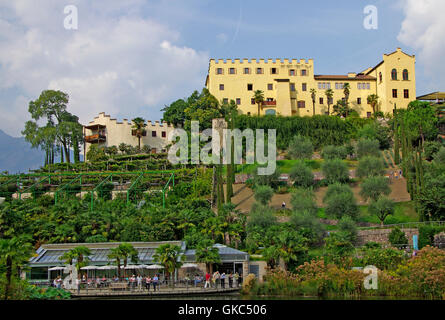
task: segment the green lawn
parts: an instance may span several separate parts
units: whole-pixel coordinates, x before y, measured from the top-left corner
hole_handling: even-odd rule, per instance
[[[415,210],[413,200],[408,202],[401,202],[395,204],[395,211],[394,215],[390,216],[385,219],[385,224],[395,224],[411,222],[419,222],[418,215]],[[367,210],[367,206],[360,206],[360,211],[358,219],[359,222],[366,222],[371,223],[380,224],[380,220],[375,216],[369,214]],[[330,218],[326,216],[324,208],[319,208],[317,216],[325,219]]]

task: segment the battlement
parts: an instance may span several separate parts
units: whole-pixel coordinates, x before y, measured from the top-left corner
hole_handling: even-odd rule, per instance
[[[241,59],[237,58],[235,59],[210,59],[210,65],[243,65],[248,64],[246,65],[259,64],[269,64],[274,65],[281,64],[290,65],[288,64],[297,65],[313,65],[313,59],[299,59],[301,60],[295,59],[280,58],[272,59],[259,59],[253,58],[251,59],[247,58]]]
[[[103,125],[107,125],[107,123],[118,125],[132,126],[133,124],[132,122],[125,118],[120,123],[117,119],[113,119],[108,115],[104,113],[106,112],[102,112],[97,116],[93,119],[95,120],[89,122],[89,125],[99,124]],[[146,123],[146,127],[157,128],[174,128],[174,126],[165,122],[147,120]]]

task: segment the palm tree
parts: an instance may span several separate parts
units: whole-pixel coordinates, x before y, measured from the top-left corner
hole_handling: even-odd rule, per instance
[[[376,109],[376,108],[378,104],[378,100],[379,98],[377,94],[372,94],[367,97],[367,103],[371,105],[371,107],[373,110],[373,115],[375,116],[377,110]]]
[[[344,93],[346,106],[348,106],[349,102],[348,102],[350,94],[350,85],[349,83],[345,83],[343,87],[343,91]],[[345,116],[345,118],[348,114],[348,109],[347,112]]]
[[[175,270],[182,266],[182,261],[184,260],[185,256],[181,254],[181,249],[179,246],[170,244],[164,244],[157,247],[155,253],[153,256],[153,260],[163,265],[166,272],[168,278],[170,274],[174,274]]]
[[[327,89],[325,92],[326,97],[327,99],[328,111],[328,115],[330,115],[330,108],[331,102],[333,98],[334,91],[331,89]]]
[[[340,116],[346,117],[348,113],[349,109],[347,104],[346,102],[342,100],[338,100],[337,103],[333,108],[335,113]]]
[[[264,101],[264,92],[261,90],[256,90],[254,93],[253,100],[254,98],[255,103],[257,103],[258,107],[258,116],[260,116],[260,112],[262,105]]]
[[[310,90],[313,106],[313,117],[315,114],[315,110],[316,94],[317,93],[316,89],[313,88],[311,89]]]
[[[213,264],[222,262],[219,254],[219,250],[215,247],[213,245],[213,241],[207,239],[200,241],[197,246],[195,252],[196,262],[203,263],[207,264],[206,265],[206,271],[210,273],[211,275],[213,272]]]
[[[65,261],[65,263],[72,265],[74,260],[76,260],[76,267],[79,280],[80,278],[80,269],[88,264],[89,260],[88,256],[92,254],[91,253],[90,249],[84,246],[79,246],[77,247],[72,249],[64,253],[59,259]]]
[[[11,239],[0,239],[0,264],[5,266],[5,277],[6,279],[4,291],[4,300],[8,299],[11,290],[11,286],[13,274],[18,274],[21,267],[25,266],[28,262],[31,255],[32,250],[32,246],[28,239],[23,237],[19,238],[16,237]]]
[[[145,120],[142,118],[141,117],[137,117],[132,120],[133,124],[132,128],[135,135],[138,139],[138,149],[141,150],[140,142],[141,138],[145,133],[146,132],[145,127]]]
[[[115,259],[118,269],[118,274],[120,278],[120,261],[123,261],[124,271],[124,276],[125,274],[125,268],[127,265],[129,257],[130,259],[133,263],[137,263],[139,259],[138,255],[139,253],[138,252],[131,244],[127,243],[123,243],[118,246],[118,247],[111,249],[111,251],[109,255],[108,256],[109,259]]]
[[[121,262],[120,264],[121,258],[121,253],[118,247],[111,249],[109,254],[108,254],[107,258],[111,260],[115,260],[118,270],[118,277],[121,278]]]

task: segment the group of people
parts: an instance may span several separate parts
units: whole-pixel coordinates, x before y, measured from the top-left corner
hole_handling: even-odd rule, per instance
[[[215,271],[212,276],[208,271],[205,275],[205,283],[204,288],[209,288],[211,287],[216,288],[220,287],[224,289],[226,288],[226,280],[227,280],[229,288],[238,287],[242,284],[242,275],[238,274],[238,272],[226,274],[225,272],[221,273],[221,275],[219,271]]]

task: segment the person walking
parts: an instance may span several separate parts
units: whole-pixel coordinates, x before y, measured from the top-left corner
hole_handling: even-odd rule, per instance
[[[225,284],[226,274],[223,272],[221,275],[221,288],[225,289]]]
[[[142,289],[142,276],[138,274],[137,279],[138,292],[139,291],[143,290]]]
[[[152,280],[153,285],[153,289],[155,293],[156,292],[156,288],[158,284],[159,279],[157,274],[156,273]],[[158,290],[159,292],[159,289]]]
[[[77,289],[77,293],[79,296],[80,292],[80,286],[81,280],[78,278],[76,278],[75,282]]]
[[[232,288],[233,280],[233,275],[231,271],[228,277],[229,284],[229,288]]]
[[[206,272],[205,277],[205,284],[204,289],[210,287],[210,280],[211,276],[210,276],[209,272]]]
[[[145,277],[145,282],[146,288],[149,293],[150,290],[150,285],[152,280],[148,274],[146,278]]]

